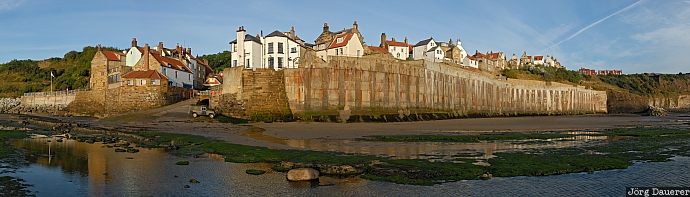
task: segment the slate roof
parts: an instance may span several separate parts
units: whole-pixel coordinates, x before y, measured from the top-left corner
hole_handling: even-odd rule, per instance
[[[423,40],[414,45],[414,47],[421,46],[423,46],[427,44],[434,39],[432,38],[428,38],[430,39]]]
[[[260,38],[259,40],[257,37],[247,34],[245,36],[245,41],[253,41],[257,43],[261,44]],[[236,44],[237,42],[236,38],[235,40],[232,41],[228,44]]]

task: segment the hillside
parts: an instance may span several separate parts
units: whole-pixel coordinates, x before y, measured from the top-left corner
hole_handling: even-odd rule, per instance
[[[209,66],[217,73],[228,67],[230,67],[231,63],[231,59],[230,52],[228,51],[224,51],[219,53],[214,54],[210,54],[204,55],[200,57],[199,58],[208,60]]]
[[[44,60],[13,60],[4,64],[0,64],[0,79],[3,79],[0,86],[0,97],[17,97],[27,92],[46,91],[50,91],[50,74],[52,71],[55,76],[53,80],[54,90],[61,90],[87,88],[89,81],[90,63],[98,48],[94,47],[88,46],[83,48],[81,52],[75,51],[68,52],[61,58],[57,57]],[[111,50],[120,50],[115,48],[107,48]]]
[[[509,78],[551,81],[569,84],[587,86],[599,91],[608,91],[608,107],[610,113],[632,113],[644,111],[648,104],[648,98],[651,97],[677,98],[677,95],[690,94],[690,74],[641,74],[619,75],[606,75],[590,76],[582,74],[576,71],[571,71],[564,69],[537,67],[532,68],[514,69],[503,70],[502,74]]]

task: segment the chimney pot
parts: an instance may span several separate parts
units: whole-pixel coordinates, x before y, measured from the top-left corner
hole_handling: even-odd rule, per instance
[[[137,47],[137,42],[136,37],[133,37],[132,40],[131,44],[133,48],[134,47]]]

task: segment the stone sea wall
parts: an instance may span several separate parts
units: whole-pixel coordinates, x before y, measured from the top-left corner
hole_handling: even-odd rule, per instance
[[[272,114],[288,114],[300,119],[324,119],[336,121],[361,121],[376,120],[393,121],[478,116],[554,115],[568,114],[607,113],[607,99],[606,92],[587,89],[583,87],[549,82],[499,78],[485,73],[472,71],[444,64],[431,63],[420,61],[401,61],[388,58],[358,58],[332,57],[329,62],[314,62],[303,64],[298,69],[268,70],[247,70],[239,68],[226,69],[222,94],[231,93],[236,100],[243,101],[247,111],[263,111]],[[214,106],[222,110],[225,106]]]

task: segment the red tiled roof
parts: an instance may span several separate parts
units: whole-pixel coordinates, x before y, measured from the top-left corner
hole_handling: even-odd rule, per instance
[[[535,56],[534,59],[536,61],[543,60],[543,56]]]
[[[386,41],[386,43],[390,46],[405,47],[407,47],[412,46],[407,43],[395,41]]]
[[[483,54],[479,52],[475,53],[476,54],[472,56],[470,56],[477,59],[479,58],[483,58],[493,60],[500,59],[500,53],[491,53]]]
[[[152,55],[158,62],[167,67],[178,70],[187,72],[192,73],[191,69],[188,68],[188,67],[178,60],[173,58],[165,57],[164,57],[157,53],[157,51],[153,50],[151,52]]]
[[[335,48],[342,47],[347,45],[353,36],[355,34],[351,32],[348,33],[336,35],[332,42],[332,43],[329,48],[330,49]],[[338,38],[343,38],[343,41],[341,42],[337,42]]]
[[[122,78],[126,78],[145,79],[167,79],[164,75],[159,72],[155,70],[149,70],[145,71],[133,71],[123,75]]]
[[[369,46],[367,47],[373,51],[381,53],[388,53],[388,51],[384,48],[372,46]]]
[[[105,50],[100,51],[102,52],[108,61],[120,61],[120,57],[125,55],[124,53],[111,51]]]

